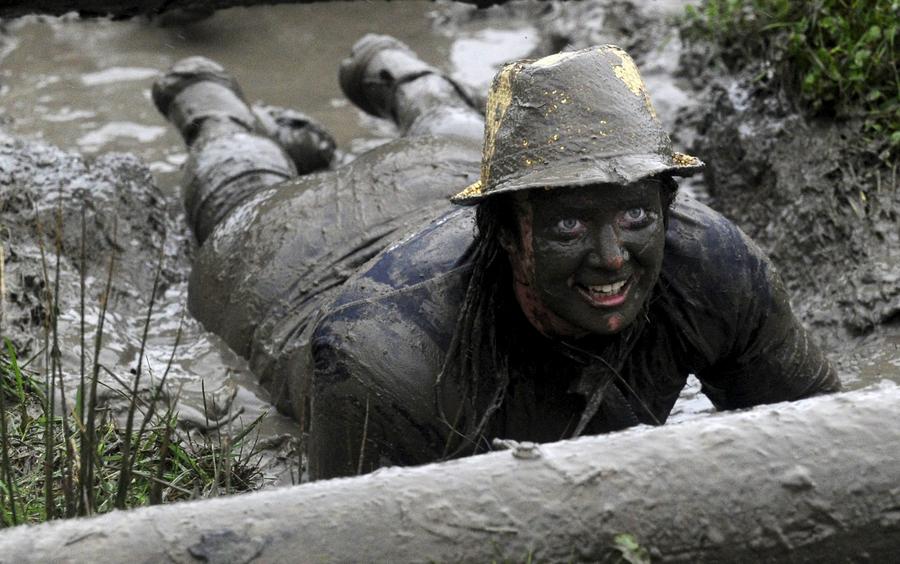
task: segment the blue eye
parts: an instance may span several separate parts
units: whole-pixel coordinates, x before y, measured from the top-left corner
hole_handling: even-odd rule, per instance
[[[554,235],[564,240],[570,240],[578,238],[585,232],[586,228],[585,224],[581,220],[574,218],[564,218],[557,221],[553,228]]]
[[[642,208],[632,208],[626,211],[626,219],[632,222],[639,222],[645,219],[647,215],[645,210]]]
[[[579,220],[572,218],[566,218],[561,220],[557,224],[557,229],[561,232],[566,233],[570,233],[576,231],[580,227],[581,223]]]
[[[622,215],[622,220],[621,220],[625,227],[641,227],[649,223],[653,217],[652,213],[648,212],[645,208],[639,207],[627,209]]]

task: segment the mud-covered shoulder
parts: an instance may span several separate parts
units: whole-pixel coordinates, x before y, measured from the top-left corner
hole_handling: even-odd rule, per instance
[[[385,249],[347,282],[339,295],[324,310],[311,338],[311,354],[314,367],[311,392],[310,473],[316,477],[342,476],[356,469],[356,462],[341,455],[346,449],[333,447],[345,443],[353,454],[365,450],[364,469],[371,470],[381,465],[423,463],[438,457],[445,439],[443,427],[436,424],[433,385],[448,347],[469,276],[466,252],[472,239],[471,211],[453,211]],[[364,429],[365,449],[358,447]]]
[[[666,242],[666,252],[663,268],[663,275],[669,283],[677,285],[694,295],[694,299],[718,301],[720,306],[729,303],[736,307],[748,300],[766,300],[770,298],[770,281],[775,275],[774,268],[762,250],[736,225],[715,210],[687,195],[679,195],[671,210]]]
[[[820,393],[839,390],[840,384],[834,370],[793,313],[787,291],[771,262],[757,245],[729,220],[701,203],[683,197],[673,210],[669,226],[662,282],[666,287],[661,307],[678,322],[680,334],[686,337],[695,372],[703,385],[703,391],[719,409],[729,409],[803,398]]]
[[[384,250],[348,281],[334,300],[325,307],[314,331],[311,342],[316,384],[320,389],[352,379],[363,389],[377,392],[381,397],[390,399],[396,394],[422,396],[415,399],[430,408],[431,383],[438,372],[451,337],[469,273],[466,252],[472,240],[472,214],[470,210],[458,210],[442,216]]]
[[[355,456],[348,458],[343,454],[365,451],[364,472],[386,465],[404,465],[425,463],[438,458],[445,439],[443,426],[436,420],[433,390],[434,381],[441,368],[456,317],[455,312],[466,289],[462,267],[423,282],[348,303],[327,313],[315,329],[311,344],[311,355],[314,367],[310,394],[311,416],[310,435],[310,472],[314,479],[352,474],[357,467]],[[360,439],[365,441],[364,449],[360,447]]]
[[[689,348],[699,354],[705,364],[713,364],[746,348],[749,336],[762,317],[775,314],[775,296],[784,294],[783,288],[771,263],[759,247],[732,222],[711,208],[685,195],[679,195],[670,213],[661,283],[665,290],[657,307],[665,309],[665,316],[677,319],[680,334],[689,342]]]
[[[348,280],[337,297],[327,308],[328,313],[334,312],[358,301],[375,300],[410,288],[447,274],[464,265],[467,257],[467,251],[472,242],[474,233],[474,211],[468,207],[452,210],[411,231],[386,248]]]

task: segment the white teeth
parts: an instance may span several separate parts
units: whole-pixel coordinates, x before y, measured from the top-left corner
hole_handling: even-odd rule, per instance
[[[602,285],[590,286],[588,287],[591,292],[603,294],[615,294],[619,292],[624,286],[627,282],[624,280],[622,281],[607,285]]]

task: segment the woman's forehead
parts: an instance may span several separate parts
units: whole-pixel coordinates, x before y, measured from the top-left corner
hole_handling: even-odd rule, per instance
[[[660,182],[654,179],[649,179],[627,185],[603,183],[577,187],[538,188],[520,192],[516,199],[517,203],[529,203],[536,213],[540,208],[547,208],[597,206],[601,207],[633,202],[655,201],[659,194]]]

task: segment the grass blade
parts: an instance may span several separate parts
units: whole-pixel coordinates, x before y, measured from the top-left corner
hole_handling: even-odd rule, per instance
[[[19,367],[15,350],[12,343],[8,338],[4,338],[8,356],[8,360],[14,381],[16,394],[20,403],[24,404],[25,398],[24,383],[20,367]]]
[[[101,298],[101,306],[95,338],[95,343],[89,396],[86,417],[86,432],[81,444],[82,478],[80,485],[82,505],[79,509],[79,514],[84,515],[92,514],[95,510],[96,492],[93,486],[95,476],[97,440],[96,429],[97,392],[99,378],[100,364],[99,358],[102,347],[103,331],[112,285],[113,274],[115,270],[115,257],[117,224],[114,219],[113,234],[113,251],[110,256],[106,285]]]
[[[87,354],[85,337],[86,333],[85,326],[86,263],[86,222],[85,218],[86,210],[86,205],[83,200],[81,210],[80,261],[80,271],[79,275],[80,281],[79,290],[80,312],[79,310],[80,324],[80,377],[78,391],[76,395],[76,405],[77,417],[80,424],[80,428],[84,429],[84,412],[86,364],[86,358]]]
[[[132,461],[131,450],[133,426],[139,391],[139,387],[146,344],[148,336],[151,317],[153,312],[161,275],[165,243],[165,236],[160,247],[155,275],[142,335],[136,370],[130,400],[125,432],[123,439],[121,465],[115,503],[116,508],[124,509],[129,487],[131,480]],[[136,443],[140,444],[141,434],[136,437]]]
[[[69,412],[64,384],[58,327],[59,313],[60,278],[61,269],[60,262],[63,253],[62,230],[62,197],[60,196],[60,207],[57,208],[55,238],[56,254],[52,326],[53,340],[51,378],[56,378],[56,384],[59,390],[62,411],[63,415],[61,419],[63,436],[64,462],[62,485],[64,496],[66,517],[75,516],[75,507],[74,478],[72,474],[72,469],[74,465],[74,453],[70,446],[71,431],[68,416]]]
[[[55,376],[53,372],[53,352],[50,348],[50,336],[56,315],[54,315],[54,299],[50,288],[42,224],[39,213],[35,210],[36,231],[40,253],[43,279],[45,305],[44,328],[44,341],[45,399],[43,403],[44,419],[44,507],[46,521],[55,518],[55,508],[53,492],[53,447],[55,400]],[[45,372],[49,367],[50,371],[49,377]]]
[[[156,474],[151,485],[149,496],[149,503],[152,505],[157,505],[162,503],[162,487],[164,484],[170,487],[178,487],[164,481],[163,476],[164,478],[170,455],[169,455],[171,438],[174,431],[174,426],[171,418],[165,418],[164,427],[160,438],[158,451],[159,455],[159,463],[156,470]],[[191,492],[187,490],[181,490],[189,496]]]
[[[0,461],[2,476],[0,483],[0,507],[4,508],[0,518],[0,527],[18,524],[16,489],[9,454],[9,447],[10,443],[7,425],[6,386],[0,386],[0,451]],[[14,380],[16,394],[20,401],[24,413],[24,389],[22,375],[18,365],[13,345],[8,338],[3,337],[8,353],[8,368],[0,367],[4,371],[0,373],[0,384],[4,380]],[[0,336],[4,331],[6,286],[5,279],[5,251],[3,245],[0,245]],[[9,498],[8,510],[3,501],[5,496]]]
[[[174,362],[175,355],[181,340],[183,332],[184,318],[184,311],[182,312],[180,320],[172,350],[162,377],[157,385],[147,410],[144,415],[141,426],[137,436],[143,436],[146,428],[150,423],[154,417],[157,404],[163,393],[168,375]],[[129,464],[133,469],[135,466],[135,458],[137,454],[135,452]]]

